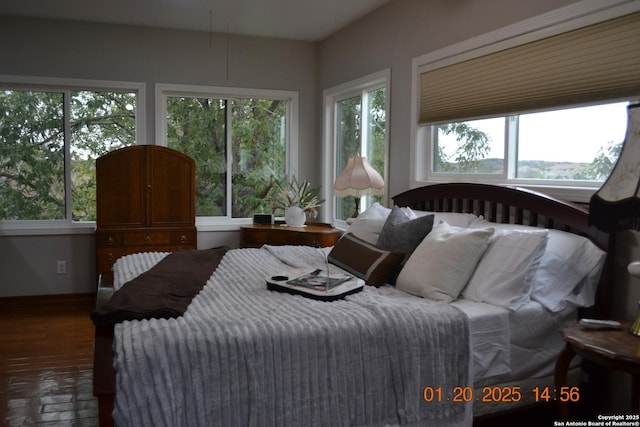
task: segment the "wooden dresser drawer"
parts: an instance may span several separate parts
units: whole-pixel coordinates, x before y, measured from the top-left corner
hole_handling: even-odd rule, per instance
[[[172,236],[170,232],[162,231],[142,231],[138,232],[124,232],[124,238],[123,236],[124,245],[129,246],[149,246],[170,245],[172,240]]]
[[[96,232],[95,238],[97,247],[114,247],[121,246],[123,242],[122,239],[122,233],[118,232]]]
[[[299,237],[297,244],[301,245],[314,246],[324,247],[333,246],[338,241],[340,236],[338,233],[334,234],[316,233],[309,233]]]
[[[297,245],[301,244],[299,236],[284,232],[277,231],[267,235],[264,243],[272,245]]]
[[[250,243],[263,243],[267,241],[269,234],[269,230],[247,229],[243,228],[241,231],[241,238],[243,242]]]
[[[189,246],[196,246],[197,242],[197,233],[192,231],[178,231],[176,232],[172,232],[170,237],[171,241],[171,245],[176,245],[180,246],[184,245]]]
[[[241,247],[260,247],[265,244],[274,245],[301,245],[325,247],[334,245],[340,237],[340,231],[326,224],[313,224],[303,228],[298,228],[284,227],[276,224],[274,225],[243,225],[241,228]]]
[[[117,248],[102,248],[98,247],[96,250],[96,263],[99,265],[107,265],[111,266],[116,260],[122,256],[132,253],[132,248],[119,247]]]

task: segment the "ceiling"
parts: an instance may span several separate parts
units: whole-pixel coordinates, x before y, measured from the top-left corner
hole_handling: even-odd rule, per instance
[[[110,0],[106,1],[90,0],[17,0],[0,0],[0,15],[9,15],[132,25],[189,30],[218,32],[311,41],[319,41],[391,0]]]

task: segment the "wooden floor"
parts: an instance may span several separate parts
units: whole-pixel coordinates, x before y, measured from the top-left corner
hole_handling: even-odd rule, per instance
[[[0,426],[98,426],[97,400],[92,395],[93,334],[94,330],[89,314],[94,304],[94,295],[68,295],[62,296],[0,298]]]

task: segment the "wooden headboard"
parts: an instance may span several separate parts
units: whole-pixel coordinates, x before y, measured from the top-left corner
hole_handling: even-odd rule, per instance
[[[393,197],[394,205],[405,206],[418,210],[444,212],[472,213],[492,222],[518,224],[556,229],[587,237],[608,254],[596,295],[596,303],[590,315],[601,318],[609,318],[612,310],[614,239],[615,235],[602,232],[590,225],[588,209],[579,205],[562,201],[540,193],[521,188],[473,183],[449,183],[430,185],[406,191]]]

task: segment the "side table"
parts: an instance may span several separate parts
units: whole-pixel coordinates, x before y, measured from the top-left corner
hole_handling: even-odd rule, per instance
[[[622,330],[589,330],[577,324],[562,331],[566,345],[556,361],[555,370],[555,382],[556,392],[567,385],[567,372],[571,361],[575,355],[579,355],[585,359],[607,368],[632,374],[632,412],[638,413],[640,408],[640,338],[628,333],[629,322],[622,322]],[[558,400],[558,405],[560,417],[565,420],[569,420],[569,409],[566,401]]]
[[[265,244],[274,245],[301,245],[327,247],[335,245],[341,234],[340,230],[334,228],[329,224],[308,222],[305,227],[290,227],[280,223],[263,225],[261,224],[249,224],[241,226],[241,239],[240,246],[244,248],[258,248]]]

